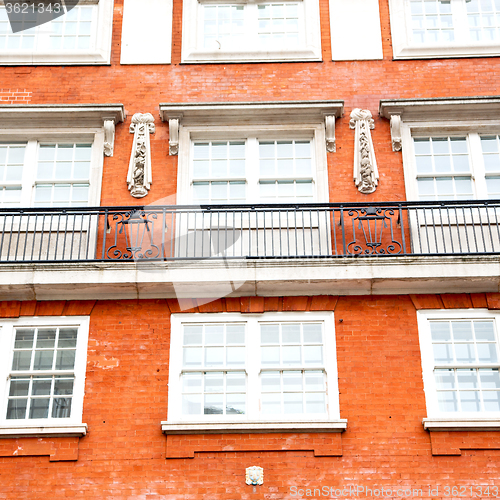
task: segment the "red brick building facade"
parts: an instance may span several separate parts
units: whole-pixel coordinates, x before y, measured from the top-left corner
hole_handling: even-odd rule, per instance
[[[500,496],[500,331],[498,180],[500,176],[500,5],[496,2],[409,0],[324,0],[289,2],[146,2],[149,13],[135,0],[104,0],[78,6],[78,42],[85,35],[85,8],[92,9],[92,51],[44,52],[0,33],[0,129],[2,208],[0,214],[0,345],[3,382],[0,388],[0,499],[72,498],[206,500],[322,498],[488,498]],[[244,50],[231,49],[240,26],[251,26],[253,14],[274,27],[259,47],[261,33],[243,32]],[[263,468],[263,484],[246,484],[247,467]],[[359,133],[352,112],[358,108],[372,113]],[[356,159],[368,168],[367,190],[353,171]],[[142,246],[130,244],[134,221],[143,232]],[[364,238],[377,217],[380,240]],[[216,25],[219,49],[212,50],[210,26]],[[279,45],[273,38],[283,25],[287,43]],[[135,114],[151,114],[155,122],[140,118],[130,128]],[[228,33],[223,6],[233,10]],[[130,195],[140,183],[147,196]],[[274,161],[276,176],[263,170]],[[209,7],[219,8],[212,24]],[[72,33],[67,20],[63,39]],[[464,25],[470,38],[462,41]]]

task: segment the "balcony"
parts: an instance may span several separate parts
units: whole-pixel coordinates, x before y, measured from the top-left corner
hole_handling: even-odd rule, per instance
[[[210,295],[276,293],[276,287],[286,282],[288,294],[328,293],[415,293],[439,285],[441,291],[453,291],[454,286],[467,280],[471,291],[499,291],[498,256],[500,252],[500,202],[493,201],[447,202],[398,202],[363,204],[304,204],[112,207],[82,208],[0,209],[0,299],[4,290],[16,294],[17,286],[22,287],[21,298],[37,296],[44,290],[61,290],[69,283],[102,292],[107,298],[107,283],[127,291],[121,297],[206,296]],[[220,281],[232,284],[227,294],[217,287]],[[174,283],[190,283],[181,290]]]

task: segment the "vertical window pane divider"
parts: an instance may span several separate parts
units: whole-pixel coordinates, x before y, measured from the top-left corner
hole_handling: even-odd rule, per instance
[[[470,159],[472,166],[472,172],[476,195],[477,199],[488,199],[486,179],[485,178],[485,169],[480,136],[478,133],[468,133],[468,141],[470,149]]]

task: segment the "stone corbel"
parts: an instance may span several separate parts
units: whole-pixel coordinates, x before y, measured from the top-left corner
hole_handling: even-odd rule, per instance
[[[327,152],[336,152],[335,125],[335,115],[326,115],[325,118],[326,140],[326,146]]]
[[[151,161],[150,134],[155,132],[154,117],[149,113],[141,114],[140,112],[133,115],[129,131],[134,134],[134,138],[127,179],[128,187],[133,197],[141,198],[147,195],[152,181]]]
[[[174,117],[169,117],[169,155],[178,155],[179,149],[179,130],[180,120],[181,116]]]
[[[115,122],[114,118],[104,117],[104,155],[109,157],[113,157],[115,134]]]
[[[392,143],[392,148],[394,152],[401,151],[402,147],[401,128],[401,115],[391,115],[390,120],[390,124]]]
[[[375,127],[371,112],[357,108],[351,112],[350,128],[355,130],[354,179],[355,185],[361,193],[368,194],[373,193],[376,189],[379,178],[373,144],[370,131]]]

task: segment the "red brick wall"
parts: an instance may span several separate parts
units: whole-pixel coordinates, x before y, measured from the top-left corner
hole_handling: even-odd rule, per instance
[[[89,433],[76,444],[60,440],[0,440],[0,499],[44,499],[54,496],[93,499],[157,499],[180,500],[293,499],[291,487],[308,488],[361,486],[393,488],[406,487],[425,489],[423,498],[449,498],[442,488],[450,486],[498,484],[500,470],[500,441],[496,433],[442,433],[432,442],[421,423],[426,414],[415,310],[424,307],[498,307],[499,294],[401,296],[261,298],[224,299],[200,306],[193,302],[194,310],[261,312],[265,310],[335,310],[335,319],[341,418],[348,418],[348,428],[341,438],[340,456],[315,456],[314,448],[338,446],[338,435],[202,435],[176,438],[176,443],[205,450],[192,458],[167,459],[167,438],[161,433],[160,422],[167,419],[168,367],[171,310],[177,311],[176,301],[164,300],[75,302],[34,304],[37,314],[48,314],[63,307],[70,314],[81,314],[83,305],[91,314],[83,421],[89,425]],[[245,468],[254,465],[264,467],[265,484],[255,488],[245,485]],[[8,310],[20,311],[13,302],[1,310],[4,317],[16,315]],[[439,488],[439,495],[427,495],[428,485]],[[264,451],[231,451],[250,448]],[[287,452],[275,449],[288,446]]]
[[[30,103],[31,99],[32,92],[25,89],[22,90],[18,89],[0,89],[0,104],[26,104]]]

